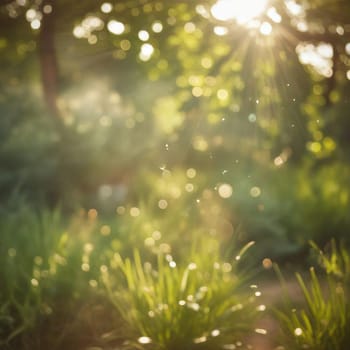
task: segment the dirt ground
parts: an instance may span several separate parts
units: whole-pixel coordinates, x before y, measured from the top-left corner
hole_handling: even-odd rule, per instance
[[[266,335],[256,334],[250,337],[247,341],[253,348],[255,350],[273,350],[282,345],[278,342],[279,336],[279,327],[277,322],[271,314],[271,312],[267,312],[256,325],[256,329],[263,329],[267,331]],[[259,289],[262,293],[260,297],[261,299],[261,304],[265,304],[268,309],[282,302],[283,300],[283,293],[280,285],[276,280],[275,282],[267,281],[259,285]],[[301,300],[302,296],[302,293],[296,281],[292,280],[285,285],[291,298],[296,301]]]

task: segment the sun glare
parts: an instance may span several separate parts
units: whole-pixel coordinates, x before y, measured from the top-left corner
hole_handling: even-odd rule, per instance
[[[248,24],[252,20],[261,15],[266,9],[268,0],[219,0],[212,6],[211,11],[212,15],[217,19],[222,21],[235,20],[240,24]]]

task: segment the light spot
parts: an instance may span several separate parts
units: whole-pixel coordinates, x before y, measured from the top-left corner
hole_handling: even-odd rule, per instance
[[[268,22],[263,22],[260,27],[260,33],[266,36],[270,35],[272,32],[272,25]]]
[[[108,271],[108,267],[105,265],[101,265],[100,267],[100,271],[103,273],[107,273]]]
[[[34,19],[30,24],[32,29],[36,30],[40,28],[41,24],[40,20],[38,19]]]
[[[147,238],[146,238],[144,242],[145,246],[149,247],[153,247],[155,245],[155,241],[153,237],[149,237]]]
[[[314,69],[317,73],[326,77],[331,77],[333,74],[333,62],[332,58],[334,53],[331,44],[321,43],[316,45],[309,43],[301,43],[297,45],[296,50],[299,60],[302,64],[309,65]]]
[[[330,59],[333,57],[334,52],[333,50],[333,46],[329,44],[323,43],[322,43],[318,45],[316,49],[317,51],[322,57]]]
[[[274,161],[275,166],[279,167],[283,165],[284,161],[283,161],[282,157],[279,156],[275,158]]]
[[[220,335],[220,330],[218,329],[216,329],[212,331],[211,334],[212,337],[216,337]]]
[[[249,114],[248,118],[249,122],[253,123],[256,122],[257,118],[255,114],[254,113],[250,113],[252,114]]]
[[[86,36],[87,36],[87,32],[85,30],[82,26],[75,26],[73,30],[73,34],[76,38],[80,39]]]
[[[208,69],[212,67],[213,63],[212,59],[208,57],[203,57],[201,60],[201,64],[204,68]]]
[[[263,267],[266,269],[270,269],[272,266],[272,260],[268,258],[264,258],[262,262]]]
[[[181,300],[177,303],[181,306],[183,306],[187,303],[186,302],[185,300]]]
[[[309,150],[314,153],[319,153],[321,151],[322,147],[321,143],[317,142],[309,142],[307,145]]]
[[[218,36],[223,36],[227,34],[228,32],[228,28],[223,26],[216,26],[213,28],[214,34],[216,34]]]
[[[203,89],[201,87],[195,86],[197,87],[193,87],[192,90],[192,95],[195,97],[199,97],[203,95]]]
[[[123,51],[126,51],[130,50],[131,46],[131,42],[128,40],[125,39],[120,42],[120,46]]]
[[[153,32],[158,33],[159,33],[163,30],[163,26],[161,22],[155,22],[152,24],[152,28]]]
[[[294,334],[297,336],[301,336],[303,333],[302,329],[301,328],[297,328],[294,330]]]
[[[232,196],[233,190],[232,186],[230,184],[224,183],[219,186],[218,191],[219,196],[226,199]]]
[[[191,179],[193,179],[196,175],[196,170],[193,168],[189,168],[188,170],[187,168],[186,175],[187,177]]]
[[[277,11],[275,7],[271,7],[267,12],[268,17],[274,22],[276,23],[280,23],[282,21],[282,17],[281,16]]]
[[[203,337],[196,338],[192,341],[196,344],[202,343],[207,341],[207,337],[205,336],[201,336]]]
[[[256,294],[254,295],[258,297],[261,296],[262,293],[259,291],[257,291],[253,294]]]
[[[250,191],[250,195],[255,198],[260,196],[261,194],[261,189],[258,187],[255,186],[251,188]]]
[[[256,307],[257,311],[261,311],[261,312],[266,310],[266,306],[262,304],[258,306],[257,305],[257,309]]]
[[[90,280],[89,283],[90,287],[95,288],[98,286],[98,282],[95,280]]]
[[[186,33],[193,33],[196,29],[196,28],[195,24],[191,22],[187,22],[184,26],[184,29]]]
[[[45,5],[43,8],[43,12],[46,14],[50,14],[52,11],[52,6],[50,5]]]
[[[125,30],[125,26],[124,24],[120,22],[115,20],[112,20],[108,22],[107,27],[108,31],[112,33],[113,34],[118,35],[122,34]]]
[[[149,38],[150,37],[148,32],[146,30],[142,30],[138,32],[138,38],[142,41],[147,41]]]
[[[201,306],[197,303],[190,302],[192,303],[188,303],[187,306],[189,308],[193,310],[194,311],[199,311],[200,307]]]
[[[223,263],[222,268],[223,272],[227,273],[231,271],[232,269],[232,265],[229,263]]]
[[[214,262],[213,267],[214,269],[219,270],[220,268],[220,264],[218,262]]]
[[[148,344],[152,342],[151,338],[150,338],[146,336],[143,336],[138,338],[138,342],[141,344]]]
[[[345,46],[345,50],[348,55],[350,55],[350,42],[348,42]]]
[[[103,225],[100,230],[101,235],[106,236],[110,235],[111,231],[111,229],[109,225]]]
[[[223,347],[223,349],[228,350],[232,350],[236,349],[236,346],[233,344],[225,344],[221,347]]]
[[[208,143],[203,136],[195,136],[192,143],[195,150],[203,152],[207,150],[208,148]]]
[[[218,99],[222,100],[226,100],[227,99],[229,95],[227,90],[225,89],[220,89],[217,91],[217,95]]]
[[[200,4],[196,6],[196,12],[204,18],[208,19],[209,17],[210,19],[210,15],[205,6]]]
[[[93,208],[89,210],[87,214],[88,218],[91,220],[95,220],[97,218],[98,214],[97,210]]]
[[[87,263],[83,263],[81,266],[82,271],[87,272],[90,270],[90,265]]]
[[[154,49],[152,45],[148,43],[142,44],[140,52],[139,57],[142,61],[148,61],[150,59],[154,52]]]
[[[32,286],[37,287],[39,286],[39,283],[37,279],[33,278],[32,280],[31,278],[31,282]]]
[[[131,209],[130,207],[130,215],[133,217],[138,217],[140,214],[140,209],[136,207],[132,207]]]
[[[191,262],[188,266],[188,270],[192,270],[192,271],[196,269],[197,269],[197,265],[196,264],[192,262],[192,264]]]
[[[163,210],[167,208],[168,207],[168,203],[165,199],[161,199],[160,201],[159,199],[158,206],[159,208]]]
[[[300,16],[302,15],[304,11],[302,5],[301,5],[294,1],[296,0],[289,0],[285,1],[285,2],[288,12],[292,15],[296,16]]]
[[[103,200],[105,200],[111,197],[113,193],[113,189],[112,186],[108,185],[101,185],[98,190],[98,196]],[[100,123],[101,121],[102,117],[101,119],[100,117]]]
[[[240,24],[247,24],[255,18],[262,14],[266,8],[267,0],[249,0],[251,1],[243,0],[234,0],[236,1],[228,0],[218,0],[211,8],[211,13],[213,16],[215,18],[222,21],[226,21],[234,19]]]
[[[171,268],[175,268],[176,266],[176,262],[175,261],[171,261],[170,260],[169,265]]]
[[[166,243],[163,243],[159,245],[159,248],[161,252],[166,254],[171,252],[171,247],[170,245]]]
[[[267,334],[267,330],[265,329],[260,328],[256,328],[255,331],[255,332],[259,334],[266,335]]]
[[[156,232],[155,230],[152,234],[152,238],[155,240],[157,240],[161,239],[161,232],[156,230]]]
[[[243,309],[243,305],[239,303],[240,304],[234,305],[235,306],[231,307],[231,311],[234,312],[240,310],[241,310]]]
[[[345,31],[343,26],[339,25],[336,27],[336,33],[339,35],[344,35]]]
[[[98,40],[97,36],[95,35],[90,35],[88,38],[88,43],[92,45],[96,44]]]
[[[35,10],[33,9],[28,9],[26,12],[26,17],[27,21],[31,22],[32,21],[35,19],[37,14]]]
[[[191,183],[187,183],[185,186],[186,193],[187,192],[193,192],[194,188],[194,185]]]
[[[109,13],[111,12],[113,8],[111,3],[105,2],[107,3],[103,3],[101,6],[101,11],[104,13]]]
[[[125,207],[121,206],[118,206],[116,210],[116,211],[118,215],[122,215],[125,214]]]

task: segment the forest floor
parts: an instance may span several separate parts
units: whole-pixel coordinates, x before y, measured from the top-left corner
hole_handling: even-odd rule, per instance
[[[269,312],[256,323],[256,328],[267,330],[267,335],[256,334],[252,335],[247,341],[251,346],[252,344],[254,350],[273,350],[282,344],[278,342],[280,331],[278,321],[273,316],[271,312]],[[259,290],[263,293],[260,297],[261,303],[265,305],[270,309],[283,303],[283,292],[280,284],[275,281],[265,281],[259,284]],[[291,280],[286,283],[286,288],[291,299],[296,302],[300,302],[302,299],[302,292],[296,280]]]

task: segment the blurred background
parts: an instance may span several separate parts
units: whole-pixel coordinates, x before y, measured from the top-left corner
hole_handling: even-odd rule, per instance
[[[17,211],[25,204],[39,212],[45,208],[60,208],[68,218],[80,209],[94,210],[101,216],[140,220],[152,232],[161,228],[170,240],[191,235],[191,229],[202,230],[229,240],[233,235],[242,242],[257,241],[256,261],[267,256],[278,259],[297,259],[304,255],[308,240],[312,239],[322,246],[333,237],[348,241],[350,222],[350,134],[350,3],[346,1],[322,0],[186,1],[133,0],[104,2],[86,0],[82,2],[38,0],[2,0],[0,10],[0,111],[0,209],[3,216]]]
[[[0,0],[0,348],[8,350],[73,349],[89,350],[144,349],[169,350],[204,349],[258,349],[287,349],[344,350],[349,342],[350,309],[347,296],[350,277],[349,239],[350,223],[350,2],[346,0],[90,0]],[[289,307],[282,312],[282,289],[271,269],[275,261],[287,272],[288,283],[282,285],[307,311]],[[276,335],[279,326],[285,332],[281,342]],[[302,270],[296,281],[289,271]],[[306,272],[310,261],[317,269]],[[277,306],[280,318],[271,318]],[[255,320],[267,310],[260,324]],[[320,291],[327,285],[326,296]]]

